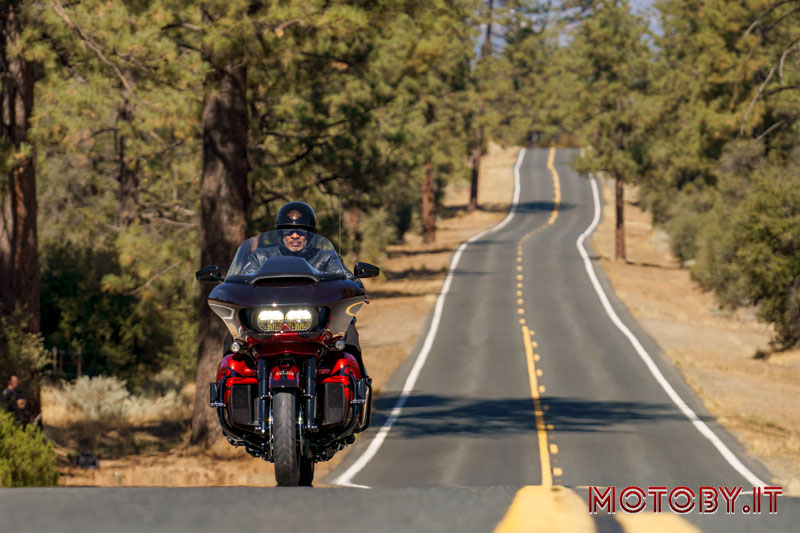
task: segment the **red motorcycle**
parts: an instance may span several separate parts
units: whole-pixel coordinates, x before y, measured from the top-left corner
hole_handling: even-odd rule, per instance
[[[365,290],[359,279],[378,276],[379,268],[366,263],[356,263],[353,276],[344,267],[329,240],[315,233],[306,233],[307,243],[301,253],[288,253],[282,242],[284,231],[271,231],[249,239],[241,245],[224,279],[218,266],[205,267],[195,274],[200,282],[222,282],[210,293],[208,304],[225,324],[233,338],[219,365],[215,382],[210,384],[210,405],[216,409],[223,434],[233,446],[244,446],[248,453],[274,463],[276,483],[283,486],[312,485],[315,462],[328,460],[355,440],[355,435],[370,425],[372,398],[371,380],[363,375],[359,362],[345,343],[345,333],[355,315],[367,300]]]

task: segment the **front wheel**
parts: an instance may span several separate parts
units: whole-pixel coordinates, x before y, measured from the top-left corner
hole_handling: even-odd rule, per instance
[[[297,444],[297,427],[296,398],[294,392],[288,391],[273,392],[272,406],[273,412],[273,437],[275,478],[278,486],[297,486],[301,479],[299,448]]]

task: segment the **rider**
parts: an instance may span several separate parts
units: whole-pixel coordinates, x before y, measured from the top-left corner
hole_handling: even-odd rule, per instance
[[[240,273],[247,273],[256,271],[268,258],[280,256],[292,256],[301,257],[317,270],[321,272],[341,273],[363,285],[351,272],[342,266],[342,262],[334,251],[321,249],[314,246],[316,231],[316,216],[312,207],[306,203],[298,201],[293,201],[284,205],[279,211],[276,218],[276,229],[280,236],[278,246],[262,247],[258,248],[249,255]],[[367,375],[362,359],[359,337],[355,325],[356,320],[354,316],[345,333],[344,339],[347,351],[354,355],[358,362],[364,377]]]
[[[301,257],[317,270],[321,272],[344,274],[352,279],[352,274],[342,267],[341,262],[335,252],[315,247],[316,219],[314,211],[307,203],[294,201],[287,203],[280,209],[276,218],[276,229],[279,235],[278,245],[261,246],[249,254],[239,274],[248,274],[254,272],[269,258],[280,256],[290,256]]]

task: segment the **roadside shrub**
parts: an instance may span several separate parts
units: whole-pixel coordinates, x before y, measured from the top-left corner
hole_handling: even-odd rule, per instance
[[[670,236],[670,243],[673,253],[683,264],[696,258],[699,246],[698,239],[703,230],[708,224],[709,212],[715,204],[716,196],[712,191],[701,189],[694,186],[689,186],[672,199],[672,203],[667,211],[667,217],[666,228]]]
[[[730,219],[730,213],[726,213],[722,206],[718,207],[702,216],[696,239],[697,247],[695,262],[691,269],[692,276],[699,282],[704,289],[714,291],[719,301],[723,306],[735,307],[751,303],[747,300],[740,266],[736,260],[737,249],[740,243]]]
[[[66,408],[69,420],[64,422],[87,422],[106,427],[119,427],[140,423],[164,421],[177,421],[188,417],[190,402],[182,396],[177,388],[181,382],[170,378],[165,373],[154,376],[153,384],[147,384],[140,388],[138,394],[132,394],[128,391],[125,381],[115,377],[102,376],[90,377],[84,376],[56,391],[57,402]]]
[[[741,274],[743,290],[749,302],[759,306],[758,316],[761,320],[774,324],[777,333],[773,343],[784,349],[800,343],[800,231],[800,165],[795,162],[787,165],[775,164],[759,170],[754,175],[755,183],[753,189],[732,215],[733,221],[732,234],[737,243],[735,261]]]
[[[59,395],[63,403],[76,415],[80,413],[85,420],[107,425],[125,421],[125,407],[124,402],[128,399],[129,395],[125,382],[115,377],[98,376],[94,377],[82,376],[73,383],[65,385]]]
[[[681,219],[676,217],[671,227],[673,240],[693,240],[695,259],[691,272],[703,287],[714,291],[720,303],[728,307],[757,306],[759,320],[774,325],[776,333],[773,343],[777,348],[789,348],[800,342],[800,221],[800,165],[793,162],[767,162],[755,169],[751,165],[721,175],[712,210],[704,213],[689,211]],[[690,246],[683,244],[683,251]]]
[[[7,487],[36,486],[51,486],[57,483],[59,475],[56,464],[56,455],[52,445],[44,437],[41,431],[32,425],[22,426],[16,424],[12,415],[6,412],[0,412],[0,486]]]

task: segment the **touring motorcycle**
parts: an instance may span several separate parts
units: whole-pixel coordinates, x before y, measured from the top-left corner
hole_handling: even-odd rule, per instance
[[[367,300],[365,289],[359,279],[377,276],[380,268],[366,263],[356,263],[352,274],[345,269],[329,239],[309,232],[306,253],[296,256],[279,254],[281,231],[271,231],[248,239],[240,247],[223,280],[218,266],[205,267],[196,273],[196,279],[205,282],[222,282],[209,293],[208,305],[225,324],[231,336],[219,365],[215,382],[210,383],[210,406],[216,409],[222,432],[230,444],[243,447],[251,455],[274,463],[276,483],[283,486],[312,485],[315,462],[328,460],[355,440],[355,435],[369,427],[372,407],[372,381],[364,375],[358,361],[345,341],[345,333],[352,319]],[[324,268],[316,259],[325,257]]]

